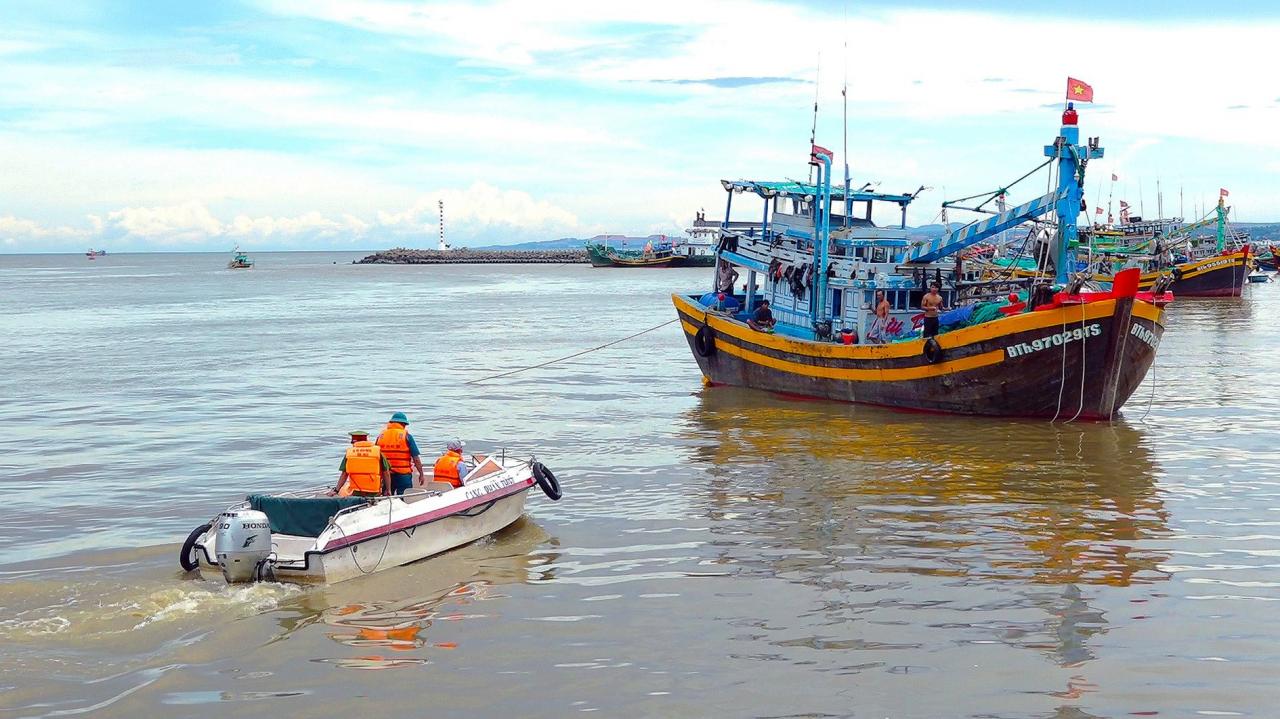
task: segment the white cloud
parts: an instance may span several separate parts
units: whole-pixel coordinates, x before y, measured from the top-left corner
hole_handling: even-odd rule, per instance
[[[198,243],[222,235],[224,231],[223,224],[214,217],[204,205],[194,201],[174,206],[158,207],[127,207],[109,213],[107,218],[108,234],[114,234],[118,231],[120,237],[127,240],[136,239],[155,244],[166,245]]]
[[[87,228],[47,227],[35,221],[8,215],[0,217],[0,241],[19,250],[69,250],[85,242],[142,249],[215,248],[231,242],[266,248],[290,249],[320,245],[332,247],[377,247],[401,244],[434,248],[437,233],[438,201],[444,199],[448,240],[455,246],[511,243],[600,231],[598,227],[583,225],[572,212],[522,191],[506,190],[484,183],[477,183],[465,189],[444,189],[420,197],[405,209],[376,211],[370,220],[346,212],[333,218],[315,210],[294,216],[253,216],[238,214],[224,222],[206,206],[195,200],[164,206],[126,207],[108,212],[106,216],[86,215]]]

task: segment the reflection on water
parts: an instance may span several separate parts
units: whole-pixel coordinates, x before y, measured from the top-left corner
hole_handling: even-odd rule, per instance
[[[931,626],[961,631],[969,642],[995,641],[1044,651],[1066,666],[1092,658],[1086,640],[1106,628],[1103,613],[1090,605],[1083,587],[1090,585],[1128,586],[1168,580],[1167,553],[1144,543],[1168,536],[1168,514],[1154,488],[1155,465],[1141,431],[1124,423],[1056,426],[1045,422],[1002,422],[877,411],[831,403],[787,400],[719,386],[702,391],[697,407],[686,413],[687,426],[712,441],[695,448],[694,457],[708,467],[706,511],[713,535],[734,539],[720,543],[720,560],[758,573],[809,585],[828,597],[808,616],[819,624],[837,626],[891,603],[906,607],[898,592],[913,584],[912,576],[937,579],[937,589],[909,606],[940,611],[952,602],[953,587],[1001,587],[1000,609],[1039,609],[1024,619],[958,619]],[[833,640],[815,636],[791,641],[824,648],[869,647],[865,640]],[[971,609],[986,615],[992,607],[986,604]]]

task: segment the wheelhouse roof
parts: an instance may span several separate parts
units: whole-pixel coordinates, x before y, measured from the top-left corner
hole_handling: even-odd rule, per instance
[[[766,198],[779,196],[809,199],[818,197],[821,191],[820,186],[792,181],[772,181],[722,180],[721,183],[727,191],[738,192],[751,192]],[[913,195],[884,193],[855,190],[849,193],[849,199],[856,201],[879,201],[890,202],[905,206],[914,200]],[[831,196],[833,202],[845,200],[844,187],[832,185]]]

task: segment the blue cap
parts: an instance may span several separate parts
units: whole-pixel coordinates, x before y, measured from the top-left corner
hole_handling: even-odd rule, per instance
[[[409,422],[405,413],[401,412],[396,412],[390,417],[390,422],[399,423],[405,425],[407,425]]]

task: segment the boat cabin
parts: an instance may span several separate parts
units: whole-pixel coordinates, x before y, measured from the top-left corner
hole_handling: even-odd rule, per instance
[[[856,343],[887,341],[908,334],[919,325],[920,302],[930,283],[939,282],[945,307],[956,305],[956,264],[906,263],[913,244],[907,237],[906,210],[915,195],[832,188],[828,246],[820,247],[822,189],[817,185],[793,182],[724,181],[722,185],[728,193],[725,220],[720,229],[719,256],[713,298],[725,309],[733,310],[745,322],[763,299],[769,301],[778,333],[811,340],[852,341]],[[731,220],[736,196],[754,195],[761,200],[758,221]],[[876,291],[883,291],[890,308],[889,322],[875,323]],[[824,261],[827,267],[825,277],[816,277]]]

